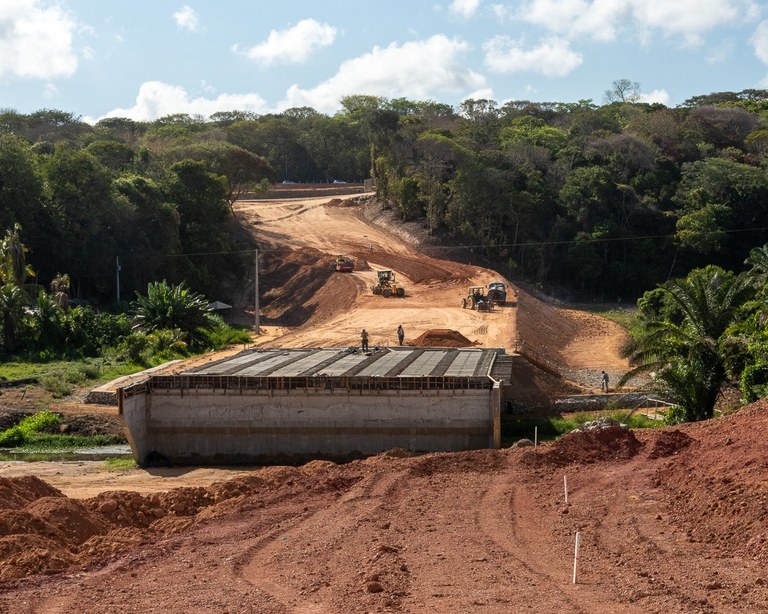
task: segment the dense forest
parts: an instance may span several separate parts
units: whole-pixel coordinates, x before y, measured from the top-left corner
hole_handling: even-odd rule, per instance
[[[116,266],[119,261],[123,297],[129,298],[155,280],[184,281],[196,290],[226,301],[253,258],[240,254],[255,247],[233,218],[231,205],[244,192],[262,190],[273,181],[319,182],[375,180],[378,195],[405,220],[420,220],[439,240],[467,246],[506,274],[569,298],[632,301],[659,283],[708,264],[741,271],[750,250],[768,241],[768,90],[717,93],[693,98],[676,108],[637,102],[629,83],[620,80],[608,91],[607,104],[512,101],[500,106],[492,100],[467,100],[457,110],[446,104],[364,96],[345,97],[341,112],[329,117],[304,107],[262,117],[244,112],[221,112],[207,118],[175,114],[148,123],[113,117],[89,126],[71,113],[46,109],[27,115],[0,110],[0,231],[19,225],[21,242],[30,250],[36,282],[46,287],[58,274],[70,275],[73,295],[105,303],[116,299]]]

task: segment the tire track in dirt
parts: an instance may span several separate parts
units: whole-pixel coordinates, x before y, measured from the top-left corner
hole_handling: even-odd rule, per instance
[[[663,493],[652,484],[653,466],[644,455],[629,462],[600,468],[583,468],[572,480],[570,521],[588,527],[587,538],[584,542],[586,548],[601,554],[589,563],[595,571],[619,584],[621,575],[629,576],[620,589],[626,599],[640,604],[653,603],[659,612],[663,603],[663,612],[684,614],[701,611],[703,605],[732,608],[730,603],[716,605],[712,602],[721,598],[717,591],[706,590],[706,583],[691,582],[690,573],[706,559],[712,585],[743,585],[746,570],[742,565],[735,569],[729,560],[719,557],[716,550],[706,543],[692,543],[681,529],[674,527],[674,510],[667,510],[663,502]],[[677,561],[676,569],[661,573],[670,560]],[[755,603],[753,610],[748,603],[742,603],[747,611],[758,611],[763,606]]]
[[[355,543],[366,542],[355,529],[375,521],[399,482],[405,477],[405,470],[370,474],[331,504],[308,516],[288,522],[260,540],[241,557],[237,566],[240,577],[270,596],[289,613],[337,612],[344,614],[349,610],[337,604],[339,592],[363,593],[362,580],[358,578],[358,585],[349,586],[352,574],[348,573],[349,562],[345,560],[356,550]],[[338,518],[347,519],[356,526],[339,525]],[[359,558],[365,557],[365,552],[357,552]],[[297,569],[303,569],[303,575],[295,573]],[[396,547],[389,546],[388,550],[397,551]],[[268,569],[270,576],[264,575]]]
[[[591,576],[580,577],[579,584],[572,584],[572,562],[573,552],[561,541],[556,541],[546,528],[556,524],[542,508],[536,504],[528,486],[523,483],[523,477],[506,474],[498,477],[485,492],[477,517],[478,529],[507,552],[512,558],[512,572],[522,583],[539,588],[541,593],[537,596],[537,609],[542,611],[563,612],[582,612],[586,614],[612,614],[619,612],[643,614],[642,610],[611,600],[607,588]]]

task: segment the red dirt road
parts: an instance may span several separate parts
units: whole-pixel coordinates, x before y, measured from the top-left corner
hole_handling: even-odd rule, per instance
[[[106,493],[77,507],[60,495],[22,503],[36,486],[1,482],[4,528],[23,513],[38,514],[38,533],[28,538],[12,563],[47,561],[54,571],[58,562],[65,571],[55,576],[35,576],[3,585],[0,612],[47,612],[95,612],[320,612],[331,613],[398,612],[542,612],[627,613],[760,612],[768,608],[766,580],[765,447],[760,434],[768,425],[765,403],[718,422],[637,435],[571,436],[543,447],[405,457],[386,454],[340,466],[318,461],[301,468],[268,468],[204,489],[184,489],[154,496],[150,504],[168,513],[147,523],[144,501],[129,493]],[[75,522],[82,533],[60,538],[70,546],[55,551],[56,538],[42,539]],[[577,584],[571,583],[575,531],[583,537]],[[563,476],[568,478],[569,504],[564,503]],[[13,539],[7,535],[2,542],[6,550]]]

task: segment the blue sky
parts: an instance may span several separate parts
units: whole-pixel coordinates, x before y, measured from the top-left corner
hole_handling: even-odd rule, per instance
[[[146,121],[176,112],[207,116],[217,111],[240,109],[262,114],[305,105],[331,115],[339,109],[339,98],[355,93],[443,102],[457,107],[466,98],[571,102],[589,98],[600,105],[613,80],[626,79],[640,83],[643,99],[674,106],[697,94],[768,87],[768,6],[754,0],[527,0],[507,2],[484,0],[389,0],[385,2],[209,0],[0,0],[0,107],[26,113],[46,108],[71,112],[89,122],[112,115]]]

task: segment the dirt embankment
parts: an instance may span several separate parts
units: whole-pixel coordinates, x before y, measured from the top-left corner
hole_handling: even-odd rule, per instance
[[[299,468],[273,467],[209,486],[145,494],[112,491],[77,501],[34,477],[0,479],[0,609],[4,612],[78,612],[86,601],[93,612],[229,611],[234,612],[519,612],[526,611],[612,613],[758,612],[768,608],[765,490],[766,445],[760,435],[768,425],[768,403],[760,403],[721,421],[634,434],[619,428],[571,436],[536,449],[488,450],[412,457],[400,450],[343,465],[318,460]],[[577,585],[572,584],[573,539],[579,530],[582,544]],[[567,476],[568,503],[562,490]]]

